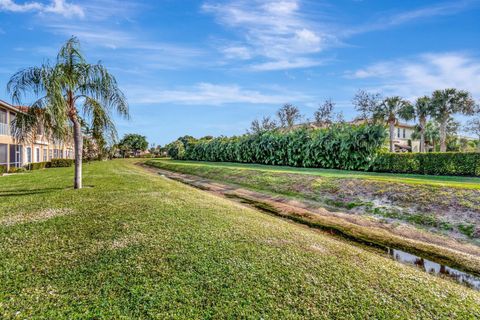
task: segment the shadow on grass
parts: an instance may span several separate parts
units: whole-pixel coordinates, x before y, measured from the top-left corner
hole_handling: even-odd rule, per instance
[[[60,187],[51,187],[53,188],[32,189],[22,189],[14,190],[0,191],[0,197],[21,196],[50,193],[59,190],[63,190],[66,188]]]

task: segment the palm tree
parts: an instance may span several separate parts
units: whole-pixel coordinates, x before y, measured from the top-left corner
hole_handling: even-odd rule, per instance
[[[373,119],[376,121],[386,122],[389,126],[390,138],[390,152],[394,152],[394,145],[393,141],[395,130],[395,125],[398,121],[398,119],[403,112],[403,110],[411,105],[410,102],[398,96],[385,98],[382,103],[375,107],[373,111]]]
[[[38,128],[43,128],[44,134],[52,139],[65,139],[73,135],[75,154],[75,168],[74,189],[82,189],[82,155],[83,141],[82,124],[87,123],[95,134],[116,138],[116,131],[111,116],[112,110],[122,116],[128,117],[128,106],[125,96],[118,86],[116,80],[101,63],[95,64],[88,64],[80,50],[80,45],[77,38],[73,37],[63,45],[58,54],[55,65],[51,65],[47,62],[38,67],[32,67],[21,70],[12,76],[7,86],[14,102],[21,104],[21,99],[28,95],[34,95],[36,99],[25,114],[19,115],[15,121],[15,135],[20,140],[32,139]]]
[[[401,110],[400,111],[400,118],[408,121],[414,119],[418,119],[419,123],[418,125],[420,141],[420,152],[425,152],[425,131],[427,122],[427,118],[431,113],[431,99],[426,96],[417,98],[414,105],[409,105]]]
[[[435,118],[440,123],[440,152],[446,152],[447,146],[446,142],[447,130],[447,125],[450,118],[456,114],[473,115],[476,111],[475,103],[468,91],[454,89],[453,87],[449,89],[439,90],[434,91],[432,95],[432,111]]]

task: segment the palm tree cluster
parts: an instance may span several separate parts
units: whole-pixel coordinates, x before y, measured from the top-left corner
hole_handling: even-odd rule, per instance
[[[472,115],[479,112],[478,107],[468,91],[460,90],[453,88],[447,89],[434,91],[431,96],[425,96],[417,98],[413,103],[398,96],[388,97],[383,99],[377,94],[373,94],[360,90],[353,99],[354,104],[363,117],[388,124],[390,133],[390,151],[394,153],[394,129],[399,120],[406,120],[404,121],[416,120],[420,138],[420,152],[426,152],[425,141],[427,126],[427,122],[429,118],[435,120],[439,125],[438,132],[439,130],[440,152],[447,152],[447,139],[448,125],[452,120],[454,115],[460,114],[467,115]]]
[[[420,152],[426,152],[426,140],[434,144],[439,141],[441,153],[447,151],[447,135],[456,129],[459,125],[452,119],[456,114],[471,115],[479,113],[479,108],[468,91],[449,88],[442,90],[436,90],[429,96],[422,96],[412,102],[399,96],[394,96],[383,98],[380,94],[359,90],[355,95],[352,102],[356,109],[360,114],[359,118],[365,120],[388,125],[390,134],[389,148],[391,152],[395,152],[394,137],[394,130],[400,120],[417,122],[417,134],[420,141]],[[290,129],[299,125],[305,117],[301,114],[300,109],[291,104],[286,104],[276,112],[276,119],[267,116],[259,120],[257,119],[252,122],[249,132],[255,134],[277,129]],[[324,127],[336,123],[344,122],[343,115],[334,111],[335,103],[330,99],[326,99],[313,114],[313,119],[305,122],[316,127]],[[467,131],[480,135],[480,118],[468,122]]]

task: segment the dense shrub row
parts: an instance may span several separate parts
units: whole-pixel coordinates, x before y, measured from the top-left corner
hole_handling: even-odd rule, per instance
[[[34,163],[31,163],[27,165],[27,169],[30,170],[37,170],[47,168],[51,166],[51,163],[49,162],[38,162]]]
[[[332,168],[352,170],[368,170],[384,141],[386,136],[384,127],[377,125],[363,125],[355,126],[344,124],[338,124],[329,128],[317,129],[300,128],[289,131],[274,130],[258,134],[235,137],[222,137],[210,139],[191,140],[186,142],[178,140],[172,143],[168,147],[169,154],[172,158],[179,159],[207,161],[218,161],[252,163],[306,167]]]
[[[62,159],[58,158],[60,159],[52,159],[51,161],[45,162],[41,162],[31,163],[25,166],[20,168],[12,167],[8,170],[8,173],[13,173],[22,172],[26,170],[38,170],[47,168],[64,167],[70,167],[74,164],[74,160],[72,159]],[[2,165],[0,165],[0,175],[7,173],[7,168],[6,166]]]
[[[449,152],[445,153],[383,153],[379,154],[372,168],[373,171],[383,172],[404,173],[429,174],[434,175],[451,175],[474,176],[480,176],[480,153],[470,153]]]
[[[50,167],[54,168],[55,167],[70,167],[74,164],[74,160],[72,159],[64,159],[58,158],[60,159],[52,159],[51,162]]]

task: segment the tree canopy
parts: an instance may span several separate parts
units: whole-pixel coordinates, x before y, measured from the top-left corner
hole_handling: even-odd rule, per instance
[[[119,149],[125,154],[126,152],[130,152],[136,155],[140,152],[147,150],[148,146],[148,142],[145,136],[143,136],[139,134],[126,134],[121,140],[118,144]]]

